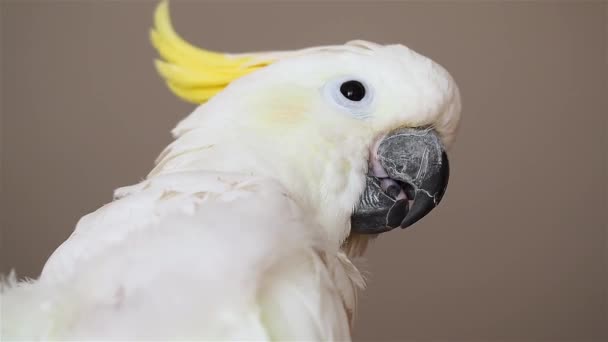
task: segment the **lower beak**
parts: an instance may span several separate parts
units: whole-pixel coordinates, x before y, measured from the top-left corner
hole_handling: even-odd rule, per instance
[[[391,230],[397,227],[405,228],[412,225],[425,216],[440,203],[447,186],[449,175],[449,165],[447,156],[440,139],[434,130],[427,129],[401,128],[390,133],[380,142],[377,152],[377,161],[383,169],[382,177],[367,175],[366,187],[351,217],[351,231],[364,234],[375,234]]]

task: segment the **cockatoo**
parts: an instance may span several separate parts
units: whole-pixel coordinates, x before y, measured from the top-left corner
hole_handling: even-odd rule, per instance
[[[52,340],[83,339],[160,340],[349,340],[358,292],[365,283],[352,258],[363,253],[370,238],[388,230],[413,225],[440,202],[448,181],[448,161],[445,150],[454,138],[461,111],[460,93],[453,79],[442,66],[402,45],[381,45],[364,41],[292,51],[233,54],[218,53],[196,48],[177,36],[171,25],[166,1],[157,6],[151,40],[162,58],[155,65],[171,90],[184,99],[201,105],[173,129],[175,140],[162,152],[150,174],[139,184],[117,189],[114,201],[83,217],[70,237],[49,258],[38,280],[20,283],[9,279],[2,290],[2,339]]]

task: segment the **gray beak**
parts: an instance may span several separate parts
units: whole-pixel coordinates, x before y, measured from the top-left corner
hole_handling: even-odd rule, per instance
[[[406,228],[417,222],[439,204],[447,187],[449,175],[449,168],[448,159],[440,139],[434,130],[428,129],[402,128],[389,133],[380,143],[377,152],[379,163],[387,174],[382,177],[368,175],[366,181],[366,187],[351,217],[351,231],[363,234],[375,234],[391,230],[397,227]]]

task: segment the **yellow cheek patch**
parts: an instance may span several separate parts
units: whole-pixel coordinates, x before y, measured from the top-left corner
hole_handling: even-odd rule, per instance
[[[297,125],[301,123],[306,116],[303,110],[298,110],[279,109],[277,110],[272,110],[266,111],[260,115],[260,119],[267,123],[270,126],[281,125],[279,126],[292,125]]]
[[[159,53],[163,60],[156,60],[155,65],[158,72],[165,80],[169,88],[178,96],[186,101],[198,104],[205,102],[221,91],[231,82],[238,78],[270,64],[274,60],[266,59],[261,59],[253,54],[233,55],[209,51],[194,46],[183,39],[175,32],[170,19],[168,1],[162,1],[156,8],[154,18],[154,27],[151,31],[150,35],[152,43]]]
[[[290,87],[273,86],[266,88],[252,96],[243,97],[242,100],[248,105],[251,110],[249,117],[253,121],[252,124],[271,129],[279,129],[288,135],[291,127],[297,127],[300,129],[306,129],[305,125],[310,119],[310,114],[315,99],[316,91],[294,85]]]

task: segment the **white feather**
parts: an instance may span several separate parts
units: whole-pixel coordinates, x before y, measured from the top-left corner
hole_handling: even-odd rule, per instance
[[[383,46],[356,40],[345,46],[306,49],[292,55],[281,55],[280,61],[235,81],[184,120],[173,131],[177,139],[159,156],[156,167],[142,183],[115,191],[117,200],[82,218],[71,237],[50,257],[38,282],[24,283],[7,282],[2,290],[2,339],[95,339],[284,340],[349,340],[357,288],[364,286],[360,273],[340,249],[350,232],[349,218],[364,187],[370,148],[377,137],[401,126],[433,126],[448,144],[454,136],[460,114],[459,90],[450,75],[439,65],[401,45]],[[357,119],[328,102],[320,90],[327,82],[348,76],[365,81],[375,92],[368,119]],[[361,252],[368,240],[351,236],[344,248]]]
[[[344,340],[350,337],[348,312],[353,309],[355,287],[362,285],[358,272],[344,273],[348,262],[341,252],[315,236],[314,225],[276,182],[268,179],[204,172],[166,174],[120,191],[124,197],[83,218],[74,233],[52,256],[38,282],[13,286],[2,293],[3,339],[144,339],[265,340],[269,339]]]

